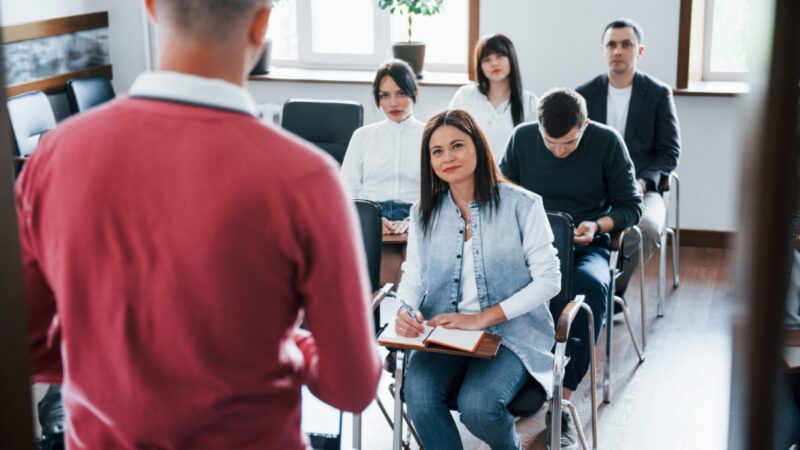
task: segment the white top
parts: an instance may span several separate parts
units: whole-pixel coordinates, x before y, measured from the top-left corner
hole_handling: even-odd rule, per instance
[[[489,141],[496,162],[498,165],[506,150],[507,142],[515,126],[512,119],[510,99],[502,103],[495,109],[488,98],[480,92],[477,85],[473,83],[460,87],[449,104],[449,109],[464,109],[473,116]],[[537,120],[538,98],[529,91],[523,90],[523,111],[524,123]]]
[[[554,261],[553,256],[556,250],[551,243],[552,237],[545,238],[550,226],[543,208],[532,207],[522,226],[522,247],[530,274],[533,282],[499,303],[507,320],[511,320],[532,310],[541,304],[549,301],[554,295],[553,284],[548,282],[547,274],[558,273],[558,263],[555,259],[556,267],[552,268]],[[402,278],[398,293],[412,308],[418,309],[421,299],[411,295],[402,296],[401,291],[408,290],[410,285],[421,285],[417,237],[421,230],[417,229],[415,220],[411,220],[409,229],[406,260],[402,265]],[[466,313],[465,308],[470,311],[480,312],[480,308],[477,296],[477,287],[474,287],[477,307],[470,306],[472,302],[468,302],[464,306],[464,300],[469,294],[466,280],[470,279],[471,286],[476,286],[473,262],[471,257],[471,240],[465,243],[462,261],[462,300],[459,304],[459,312]],[[464,267],[470,264],[472,275],[468,277],[464,275]],[[557,294],[560,285],[555,291]]]
[[[461,295],[458,306],[458,312],[465,314],[476,314],[481,312],[480,302],[478,296],[476,280],[474,268],[474,262],[472,257],[467,257],[472,255],[472,238],[464,242],[461,275]]]
[[[621,137],[624,139],[630,100],[632,92],[632,85],[625,88],[619,89],[615,88],[609,83],[608,87],[607,106],[607,124],[618,131]]]
[[[159,71],[155,72],[146,72],[139,75],[129,90],[128,95],[135,96],[153,98],[212,106],[218,108],[242,112],[255,116],[259,116],[257,106],[251,95],[242,87],[223,80],[206,78],[179,72]]]
[[[341,177],[347,193],[352,198],[379,201],[391,200],[412,203],[420,199],[420,151],[424,124],[412,116],[399,123],[387,119],[380,122],[364,126],[355,131],[346,151],[341,170]]]

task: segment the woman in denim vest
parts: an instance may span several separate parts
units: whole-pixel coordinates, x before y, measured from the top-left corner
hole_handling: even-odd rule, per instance
[[[521,445],[507,406],[521,388],[533,378],[547,396],[551,396],[554,335],[554,326],[547,302],[560,290],[560,270],[552,235],[541,197],[505,181],[497,170],[486,139],[472,117],[464,110],[449,110],[431,117],[423,134],[421,157],[421,200],[412,208],[407,257],[398,296],[415,310],[416,320],[401,309],[396,321],[396,332],[402,336],[417,337],[425,319],[433,326],[484,331],[502,336],[501,345],[494,359],[482,359],[414,351],[410,359],[404,393],[411,417],[426,449],[462,449],[460,437],[447,405],[447,397],[456,397],[461,420],[471,432],[495,449],[520,449]]]

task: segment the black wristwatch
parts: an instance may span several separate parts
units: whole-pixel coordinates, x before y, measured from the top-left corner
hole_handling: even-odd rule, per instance
[[[603,233],[601,224],[600,224],[599,220],[596,220],[594,221],[597,226],[597,229],[596,234],[598,234]]]

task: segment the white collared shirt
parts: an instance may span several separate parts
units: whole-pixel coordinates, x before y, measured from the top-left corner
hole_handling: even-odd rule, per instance
[[[608,86],[607,105],[607,124],[618,131],[620,135],[624,140],[627,119],[632,90],[632,85],[620,89],[613,87],[609,82]]]
[[[347,193],[351,198],[375,201],[387,201],[391,200],[412,203],[418,201],[420,194],[420,150],[424,124],[412,116],[399,123],[387,119],[380,122],[364,126],[355,131],[346,151],[341,170],[341,177]]]
[[[146,72],[139,75],[131,87],[128,94],[133,97],[142,97],[181,102],[246,113],[255,116],[259,116],[257,106],[251,95],[242,87],[220,79],[207,78],[184,73],[164,71]]]
[[[480,92],[477,85],[473,83],[460,87],[449,104],[449,109],[464,109],[472,115],[486,136],[492,149],[496,164],[499,164],[506,150],[507,142],[515,126],[512,117],[510,100],[505,101],[495,109],[487,97]],[[538,101],[535,95],[524,89],[523,94],[523,114],[524,122],[536,121]]]

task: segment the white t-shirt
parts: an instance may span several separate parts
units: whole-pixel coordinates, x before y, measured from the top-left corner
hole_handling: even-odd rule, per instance
[[[399,123],[387,119],[380,122],[364,126],[355,131],[348,146],[341,168],[341,177],[348,196],[355,199],[363,199],[373,201],[387,201],[391,200],[412,203],[418,200],[420,195],[420,151],[424,124],[412,116]]]
[[[468,84],[459,88],[449,104],[449,109],[464,109],[472,115],[486,136],[491,147],[496,162],[498,165],[506,150],[507,142],[515,126],[512,117],[510,100],[505,101],[495,109],[487,97],[481,93],[476,84]],[[537,117],[538,98],[526,89],[523,93],[523,122],[535,121]]]
[[[632,92],[632,85],[618,90],[609,83],[608,87],[607,106],[607,124],[618,131],[620,135],[624,139],[630,100]]]
[[[472,256],[472,238],[464,242],[461,275],[461,295],[458,306],[458,312],[465,314],[476,314],[481,312],[480,302],[478,296],[476,280],[474,268],[474,262]]]

